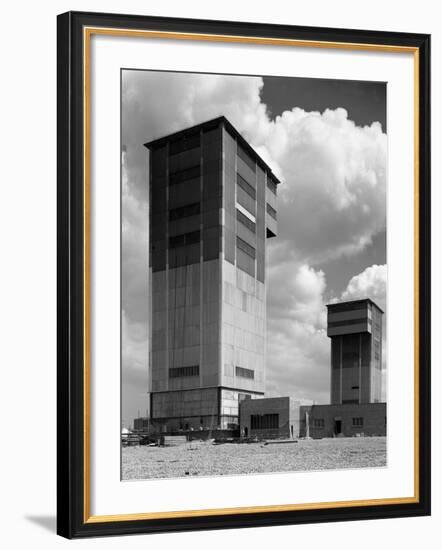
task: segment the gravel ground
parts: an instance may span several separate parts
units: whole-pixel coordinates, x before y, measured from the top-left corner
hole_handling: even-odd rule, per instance
[[[314,440],[301,440],[291,443],[266,445],[262,443],[213,445],[209,442],[194,441],[175,447],[149,447],[145,446],[127,447],[122,449],[122,476],[123,480],[158,478],[172,478],[196,475],[205,476],[315,470],[378,467],[386,467],[386,437],[368,437],[366,438],[345,438]]]

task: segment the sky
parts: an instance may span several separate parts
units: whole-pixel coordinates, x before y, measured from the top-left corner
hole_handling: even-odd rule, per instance
[[[148,361],[148,153],[143,143],[221,115],[226,116],[282,181],[278,189],[278,236],[267,241],[267,355],[266,396],[288,395],[303,403],[329,403],[330,341],[326,334],[326,304],[333,301],[370,297],[386,312],[386,174],[387,168],[386,83],[275,77],[200,74],[125,70],[122,75],[122,422],[129,427],[134,417],[146,414]],[[382,376],[385,381],[385,352]]]

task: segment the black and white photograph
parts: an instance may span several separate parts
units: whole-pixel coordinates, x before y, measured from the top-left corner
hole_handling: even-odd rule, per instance
[[[137,480],[387,467],[388,462],[387,311],[387,86],[386,82],[137,70],[121,69],[121,480]]]

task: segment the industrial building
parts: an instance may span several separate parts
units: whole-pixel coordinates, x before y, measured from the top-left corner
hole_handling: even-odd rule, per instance
[[[288,438],[293,436],[319,438],[345,436],[385,436],[387,424],[386,403],[381,402],[382,380],[382,321],[383,311],[370,299],[359,300],[328,304],[327,334],[331,340],[331,366],[330,404],[299,406],[287,397],[257,399],[242,402],[240,408],[240,430],[242,436],[256,436],[262,438]]]
[[[240,405],[240,433],[242,437],[258,437],[259,439],[282,438],[292,438],[298,436],[299,428],[299,405],[288,397],[274,397],[268,398],[247,399],[242,401]]]
[[[265,388],[266,310],[266,287],[265,283],[266,239],[277,235],[276,196],[279,181],[269,167],[225,117],[220,117],[145,144],[150,153],[150,252],[149,256],[151,317],[149,338],[150,416],[153,425],[162,431],[214,429],[223,429],[239,425],[239,404],[242,400],[262,396]]]
[[[381,402],[382,382],[382,323],[383,311],[370,299],[328,304],[327,333],[331,340],[331,372],[330,405],[300,406],[300,437],[324,437],[366,435],[386,435],[387,418],[386,403]]]
[[[352,301],[328,304],[327,333],[331,340],[331,404],[377,403],[381,401],[382,379],[382,321],[383,311],[370,299]]]
[[[299,410],[299,437],[321,438],[345,436],[346,437],[362,435],[367,436],[385,436],[387,427],[386,403],[379,402],[375,403],[328,405],[319,405],[301,406]]]

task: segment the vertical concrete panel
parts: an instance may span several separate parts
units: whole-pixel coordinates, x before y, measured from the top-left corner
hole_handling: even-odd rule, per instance
[[[236,142],[232,136],[223,128],[222,136],[223,142],[223,202],[222,206],[224,211],[223,246],[224,259],[232,263],[235,263],[235,198],[236,176]]]
[[[257,167],[256,177],[257,185],[256,189],[257,193],[256,227],[256,276],[257,280],[263,283],[265,282],[265,241],[266,237],[265,220],[266,216],[265,212],[266,204],[265,199],[266,179],[266,175],[261,168]]]

